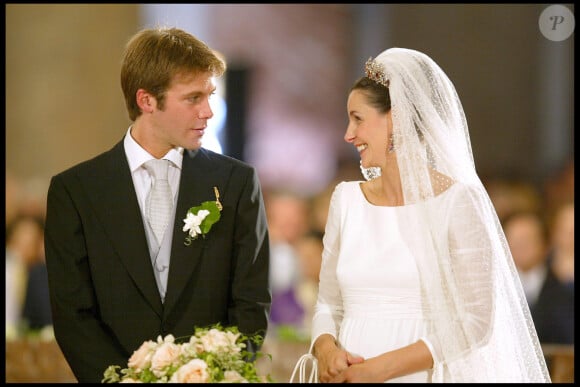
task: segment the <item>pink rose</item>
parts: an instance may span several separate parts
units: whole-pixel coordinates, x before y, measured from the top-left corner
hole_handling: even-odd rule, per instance
[[[128,362],[128,366],[134,369],[139,372],[149,367],[151,363],[151,359],[153,354],[156,343],[152,341],[146,341],[135,351],[133,353]]]
[[[203,360],[199,359],[194,359],[179,368],[172,376],[169,382],[172,383],[207,383],[209,380],[209,374],[207,371],[207,364]]]
[[[151,359],[151,369],[154,374],[159,377],[163,376],[165,372],[162,370],[166,367],[172,364],[178,360],[181,353],[181,347],[173,342],[163,342],[157,349],[153,355]]]
[[[234,334],[230,332],[223,332],[216,329],[210,329],[207,334],[202,337],[201,340],[206,351],[213,352],[229,350],[233,351],[238,352],[239,350],[235,343],[239,335]]]

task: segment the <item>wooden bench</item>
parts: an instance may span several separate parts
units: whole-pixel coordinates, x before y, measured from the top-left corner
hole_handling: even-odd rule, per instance
[[[542,344],[542,349],[547,362],[551,378],[553,383],[574,383],[574,345],[550,344]]]

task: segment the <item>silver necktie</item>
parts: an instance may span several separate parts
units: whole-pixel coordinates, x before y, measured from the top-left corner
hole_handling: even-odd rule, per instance
[[[162,159],[154,159],[145,163],[145,167],[152,176],[153,185],[147,198],[146,207],[146,216],[153,230],[159,245],[161,243],[165,229],[169,220],[173,204],[173,199],[167,176],[168,174],[169,161]]]

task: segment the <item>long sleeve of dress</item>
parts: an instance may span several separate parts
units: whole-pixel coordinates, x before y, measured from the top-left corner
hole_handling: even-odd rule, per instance
[[[473,199],[468,191],[459,191],[448,208],[447,230],[448,238],[434,238],[434,241],[446,241],[436,246],[436,251],[444,256],[439,258],[439,268],[443,281],[444,286],[443,293],[447,299],[437,301],[447,303],[446,310],[453,310],[453,315],[441,316],[450,322],[444,326],[448,329],[438,329],[427,337],[434,352],[435,362],[460,355],[454,351],[464,352],[482,343],[490,330],[493,302],[492,269],[491,264],[492,260],[490,242],[484,231],[486,226],[482,223],[478,213],[474,211]],[[454,345],[449,346],[449,337],[452,337]]]
[[[331,198],[323,243],[324,247],[322,255],[318,298],[315,307],[313,316],[311,338],[311,350],[314,343],[319,336],[326,333],[331,335],[337,339],[339,328],[343,315],[342,299],[339,286],[336,275],[336,270],[340,245],[340,226],[341,222],[340,205],[340,201],[341,185],[339,184],[335,189]]]
[[[440,256],[438,261],[439,279],[442,285],[438,301],[436,293],[431,295],[429,301],[441,311],[433,313],[435,322],[428,339],[434,349],[436,367],[444,369],[445,381],[466,381],[470,380],[511,381],[534,380],[536,370],[527,369],[529,348],[533,346],[534,329],[528,326],[527,307],[517,300],[522,300],[521,284],[514,280],[514,268],[505,240],[501,238],[501,227],[497,219],[493,222],[484,222],[483,219],[494,219],[493,215],[482,212],[493,211],[491,204],[476,187],[460,187],[446,210],[447,216],[446,239],[448,245],[442,244],[435,249]]]
[[[466,355],[472,350],[484,345],[493,326],[494,294],[492,275],[493,270],[492,243],[485,228],[495,226],[482,223],[482,216],[474,209],[486,207],[482,205],[474,206],[474,200],[481,200],[479,196],[469,189],[459,189],[453,200],[449,202],[449,207],[445,208],[448,228],[432,231],[448,233],[446,237],[433,238],[438,256],[438,269],[441,280],[442,288],[439,294],[429,294],[431,309],[438,309],[434,313],[441,313],[440,306],[444,304],[445,315],[440,314],[436,319],[435,329],[426,337],[436,364],[443,361],[448,362]]]

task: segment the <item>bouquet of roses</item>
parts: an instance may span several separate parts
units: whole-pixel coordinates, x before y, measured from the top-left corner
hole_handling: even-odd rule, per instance
[[[133,353],[128,362],[128,368],[121,369],[119,365],[112,365],[105,369],[103,383],[170,383],[263,382],[269,381],[269,376],[263,377],[258,375],[255,360],[264,354],[259,352],[255,354],[247,352],[245,342],[250,339],[238,331],[237,327],[231,327],[223,328],[218,324],[208,328],[196,328],[194,334],[185,342],[179,344],[171,334],[163,338],[159,336],[156,342],[151,340],[145,342]],[[260,337],[255,335],[251,340],[259,345],[264,340]]]

